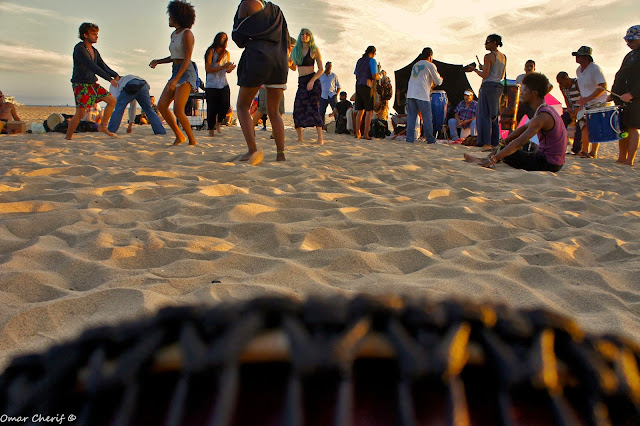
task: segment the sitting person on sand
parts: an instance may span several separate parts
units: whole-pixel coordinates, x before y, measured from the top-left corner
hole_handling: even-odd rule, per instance
[[[114,137],[116,136],[106,128],[116,103],[116,99],[104,88],[98,84],[96,74],[108,81],[115,87],[120,78],[118,74],[107,66],[97,50],[92,45],[98,41],[99,28],[96,24],[84,23],[79,27],[79,37],[82,41],[75,46],[73,54],[73,72],[71,81],[76,105],[76,112],[69,123],[66,135],[66,140],[71,140],[73,134],[87,111],[97,103],[103,101],[107,103],[107,107],[104,112],[102,121],[97,130]]]
[[[286,86],[289,68],[288,64],[289,44],[290,38],[286,21],[281,9],[275,3],[258,0],[243,0],[239,6],[234,19],[232,38],[239,47],[244,49],[237,68],[239,91],[237,103],[237,114],[249,151],[241,157],[239,161],[246,161],[255,166],[263,160],[263,153],[257,149],[254,128],[250,109],[253,99],[263,83],[267,92],[267,105],[268,115],[271,122],[277,150],[276,161],[285,161],[284,122],[278,111],[281,99]]]
[[[342,134],[348,134],[350,133],[347,127],[347,117],[351,112],[353,105],[350,101],[347,100],[347,92],[342,91],[344,92],[340,92],[340,100],[335,106],[332,113],[328,115],[331,117],[335,117],[336,124],[336,128],[335,133]]]
[[[521,92],[521,99],[529,105],[536,112],[529,122],[512,133],[504,141],[508,144],[496,153],[491,153],[487,158],[481,159],[465,153],[464,157],[465,161],[475,163],[485,167],[490,167],[501,161],[515,168],[531,171],[545,171],[558,172],[565,162],[565,156],[567,145],[567,132],[561,117],[555,110],[544,102],[544,98],[548,94],[550,85],[547,77],[539,73],[530,73],[523,78],[523,84]],[[520,150],[536,134],[539,140],[539,147],[532,151]]]
[[[11,120],[20,121],[20,119],[18,115],[14,104],[9,102],[5,102],[4,94],[0,90],[0,121],[7,122]]]

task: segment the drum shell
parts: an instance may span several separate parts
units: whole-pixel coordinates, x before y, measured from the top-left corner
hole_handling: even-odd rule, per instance
[[[609,106],[605,107],[592,109],[586,111],[585,116],[587,121],[588,135],[590,143],[599,143],[617,141],[621,138],[620,137],[618,130],[621,126],[620,117],[617,106]]]
[[[431,102],[432,116],[433,130],[437,131],[441,130],[446,121],[446,117],[448,102],[448,98],[446,92],[442,90],[436,90],[431,92],[431,97],[430,95]]]
[[[517,120],[518,108],[520,101],[520,84],[515,83],[513,80],[507,80],[506,89],[501,96],[500,105],[500,110],[501,130],[514,130],[517,128],[518,124]]]

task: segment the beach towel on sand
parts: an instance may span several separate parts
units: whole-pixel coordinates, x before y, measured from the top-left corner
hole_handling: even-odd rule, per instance
[[[264,9],[249,17],[240,20],[237,12],[234,19],[234,28],[232,34],[232,38],[239,48],[245,48],[237,67],[238,85],[244,87],[257,87],[263,84],[286,84],[289,69],[287,52],[289,41],[289,34],[287,24],[284,15],[279,7],[269,2]]]

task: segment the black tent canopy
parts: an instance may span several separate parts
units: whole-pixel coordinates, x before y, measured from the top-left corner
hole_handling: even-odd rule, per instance
[[[463,65],[454,65],[435,60],[432,62],[436,65],[438,72],[443,79],[443,84],[434,88],[433,90],[445,90],[449,103],[449,110],[463,100],[465,90],[472,90],[467,78]],[[396,81],[394,109],[399,113],[404,113],[404,109],[409,78],[410,78],[413,66],[420,59],[418,57],[406,66],[394,72]]]

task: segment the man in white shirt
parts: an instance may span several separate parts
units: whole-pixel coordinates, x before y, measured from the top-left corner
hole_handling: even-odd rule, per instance
[[[337,93],[339,93],[341,88],[336,74],[331,72],[332,68],[332,62],[326,62],[324,73],[319,78],[322,90],[319,108],[319,112],[324,126],[327,106],[331,105],[332,112],[336,106]]]
[[[592,48],[583,45],[579,50],[571,54],[576,57],[576,62],[580,65],[577,69],[577,77],[580,94],[577,104],[583,108],[588,108],[593,107],[597,104],[606,102],[607,98],[606,88],[607,89],[606,79],[600,67],[593,62],[592,53]],[[588,132],[586,124],[586,120],[582,118],[579,123],[582,130],[582,149],[578,156],[585,158],[597,158],[599,146],[599,143],[589,143]],[[591,144],[591,150],[588,149]]]
[[[415,126],[419,110],[422,116],[423,132],[428,144],[435,143],[436,141],[433,131],[432,113],[430,100],[431,88],[442,84],[443,80],[439,74],[436,67],[432,62],[433,58],[433,52],[431,48],[425,47],[419,57],[419,61],[414,64],[408,85],[407,94],[407,104],[408,108],[406,138],[406,142],[414,142],[415,138]]]

